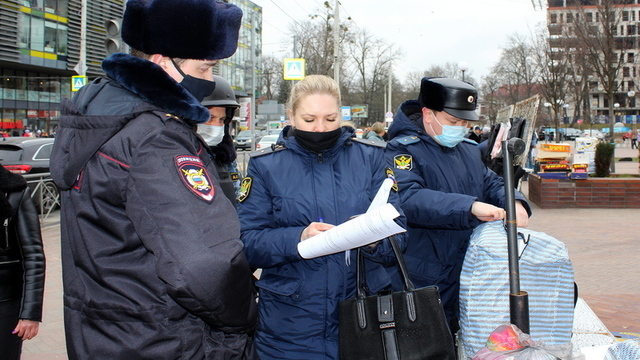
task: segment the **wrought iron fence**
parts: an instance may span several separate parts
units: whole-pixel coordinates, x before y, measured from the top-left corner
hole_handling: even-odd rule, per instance
[[[50,173],[39,173],[37,174],[27,174],[22,176],[27,180],[27,182],[31,190],[31,196],[39,211],[41,222],[44,222],[49,216],[53,210],[59,208],[60,204],[60,195],[57,187],[51,178]]]

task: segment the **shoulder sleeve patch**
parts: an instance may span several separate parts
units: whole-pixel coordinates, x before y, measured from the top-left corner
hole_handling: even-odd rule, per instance
[[[413,166],[412,155],[408,154],[400,154],[395,156],[394,157],[394,165],[396,169],[403,170],[412,170]]]
[[[386,174],[387,178],[391,178],[392,179],[394,183],[391,189],[397,192],[398,191],[398,187],[394,172],[393,173],[393,169],[389,168],[386,168]]]
[[[202,161],[199,157],[191,155],[180,155],[175,157],[175,163],[180,177],[185,185],[193,194],[206,201],[211,202],[215,194],[215,191],[211,181],[211,178],[206,169]]]
[[[240,188],[238,192],[238,196],[237,200],[242,203],[249,196],[252,184],[252,178],[250,177],[245,177],[242,181],[240,185]]]

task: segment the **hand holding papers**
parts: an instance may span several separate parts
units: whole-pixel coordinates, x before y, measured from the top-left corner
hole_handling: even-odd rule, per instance
[[[372,203],[366,213],[348,221],[322,233],[299,243],[298,250],[301,256],[306,259],[332,254],[366,245],[398,233],[407,231],[395,223],[393,219],[397,218],[400,215],[393,205],[386,203],[390,189],[393,184],[393,180],[387,179],[383,183]]]

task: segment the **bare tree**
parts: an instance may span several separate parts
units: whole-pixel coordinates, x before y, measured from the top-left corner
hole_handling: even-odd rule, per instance
[[[560,134],[560,118],[562,115],[562,110],[566,110],[568,102],[571,68],[569,62],[571,60],[570,53],[572,46],[572,42],[563,37],[553,47],[551,39],[546,31],[540,30],[533,46],[533,52],[534,64],[537,68],[537,72],[539,75],[540,91],[544,99],[548,101],[544,105],[549,106],[553,109],[553,121],[555,129],[555,139],[557,143],[562,140]]]
[[[366,104],[369,106],[369,114],[368,123],[372,123],[384,119],[385,109],[384,99],[385,95],[385,87],[388,83],[389,69],[393,61],[397,59],[401,56],[401,52],[395,46],[387,41],[377,38],[372,35],[366,30],[360,30],[354,37],[347,52],[349,54],[351,66],[347,71],[352,71],[346,75],[352,77],[353,81],[352,86],[354,87],[350,93],[352,97],[343,101],[347,102]]]
[[[624,63],[624,56],[627,50],[635,48],[634,38],[630,37],[625,37],[618,33],[623,12],[625,8],[624,4],[629,3],[629,0],[600,0],[596,6],[587,6],[579,5],[566,15],[572,17],[571,26],[568,26],[568,31],[573,31],[577,47],[589,50],[581,52],[593,72],[592,77],[597,79],[601,89],[606,94],[608,111],[610,117],[609,128],[610,134],[613,140],[614,128],[614,105],[620,84],[618,83],[620,71]]]
[[[509,37],[508,43],[506,48],[504,48],[499,62],[492,68],[490,76],[498,80],[502,85],[502,95],[507,104],[514,104],[519,101],[530,97],[538,92],[536,83],[538,76],[534,63],[532,42],[525,36],[519,34],[515,34]]]
[[[499,78],[489,75],[482,78],[482,84],[479,90],[479,93],[482,100],[482,104],[484,108],[484,113],[488,120],[488,125],[494,125],[496,121],[498,112],[501,108],[507,105],[500,95],[501,84]]]
[[[274,100],[281,81],[285,81],[282,79],[283,67],[283,59],[278,59],[272,56],[264,56],[261,62],[262,66],[262,73],[258,74],[260,75],[261,92],[266,100]]]

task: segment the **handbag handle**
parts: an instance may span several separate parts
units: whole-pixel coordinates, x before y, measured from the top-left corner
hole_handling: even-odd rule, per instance
[[[397,265],[403,282],[403,287],[405,291],[410,291],[415,290],[415,287],[409,276],[408,270],[401,251],[394,236],[388,238],[397,261]],[[357,285],[357,297],[362,298],[366,297],[366,272],[364,268],[364,257],[361,252],[361,248],[357,248],[357,267],[356,271]]]

